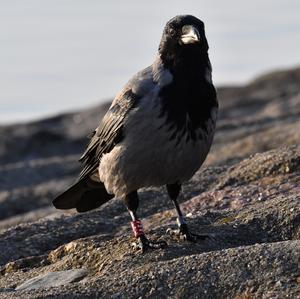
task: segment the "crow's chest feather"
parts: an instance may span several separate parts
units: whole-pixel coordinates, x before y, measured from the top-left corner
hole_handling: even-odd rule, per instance
[[[206,82],[202,82],[200,81],[183,84],[178,84],[175,80],[173,83],[163,88],[159,94],[161,101],[161,110],[160,117],[164,117],[166,120],[166,125],[169,125],[171,131],[173,129],[178,132],[188,131],[188,132],[192,139],[196,138],[195,131],[198,129],[202,129],[203,131],[207,131],[207,125],[208,121],[211,117],[211,113],[212,109],[218,106],[216,98],[216,92],[214,86]]]

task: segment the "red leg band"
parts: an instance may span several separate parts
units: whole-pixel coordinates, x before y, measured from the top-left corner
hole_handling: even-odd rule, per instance
[[[137,238],[144,234],[143,228],[142,224],[140,220],[134,220],[136,221],[131,221],[131,226],[135,237]]]

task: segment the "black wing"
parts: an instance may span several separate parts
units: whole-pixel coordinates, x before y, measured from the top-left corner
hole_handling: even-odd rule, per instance
[[[115,145],[121,141],[123,137],[122,133],[122,129],[124,125],[124,119],[132,109],[138,105],[138,101],[152,89],[154,85],[152,70],[152,66],[151,66],[137,73],[127,84],[122,91],[116,98],[106,114],[103,118],[99,126],[95,131],[88,146],[80,160],[83,164],[83,168],[79,176],[78,180],[90,176],[98,167],[102,155],[111,151]]]
[[[120,142],[123,138],[122,133],[122,128],[124,124],[124,119],[128,112],[135,107],[140,97],[133,93],[131,89],[129,89],[122,95],[120,100],[115,101],[103,118],[99,126],[95,131],[86,150],[80,159],[83,164],[83,168],[79,176],[79,180],[92,174],[96,170],[99,165],[99,162],[103,154],[110,152],[116,144]]]
[[[83,168],[77,181],[67,190],[52,201],[56,208],[65,209],[75,208],[80,212],[87,211],[98,207],[112,198],[114,196],[107,193],[103,183],[93,181],[90,177],[98,168],[102,155],[111,151],[117,143],[123,139],[123,128],[125,124],[125,118],[130,116],[130,112],[133,108],[138,107],[139,100],[149,92],[155,85],[153,78],[153,72],[152,65],[135,75],[126,85],[118,96],[116,97],[108,111],[103,118],[98,128],[92,134],[90,142],[80,160],[83,164]]]

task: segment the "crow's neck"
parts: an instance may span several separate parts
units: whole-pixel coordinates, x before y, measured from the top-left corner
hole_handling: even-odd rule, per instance
[[[196,48],[192,49],[188,49],[190,51],[182,50],[172,54],[168,53],[164,54],[163,52],[161,55],[161,59],[165,67],[168,68],[176,80],[184,82],[184,78],[194,81],[199,83],[206,80],[207,71],[211,71],[211,66],[208,55],[206,51],[201,52]]]
[[[173,82],[163,88],[160,93],[162,100],[162,115],[167,115],[167,123],[174,123],[178,129],[182,129],[185,126],[187,118],[191,121],[190,129],[194,130],[200,127],[205,129],[206,123],[211,116],[211,111],[213,107],[217,107],[216,92],[212,83],[209,79],[209,72],[211,72],[211,66],[209,61],[208,54],[204,55],[187,55],[185,52],[184,55],[180,55],[175,59],[164,60],[164,57],[161,57],[165,67],[169,69],[173,76]]]

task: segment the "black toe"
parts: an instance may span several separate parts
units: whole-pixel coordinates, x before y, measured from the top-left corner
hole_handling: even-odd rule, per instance
[[[167,230],[167,234],[172,235],[170,236],[175,237],[192,242],[194,242],[194,243],[198,241],[207,239],[210,236],[206,235],[202,235],[193,233],[192,234],[189,230],[187,225],[186,224],[182,224],[179,229],[173,230],[169,228]]]
[[[142,252],[143,253],[151,249],[160,249],[165,248],[167,247],[167,243],[164,241],[151,241],[144,235],[143,235],[138,238],[138,242],[133,244],[134,249],[137,250],[141,250]]]

